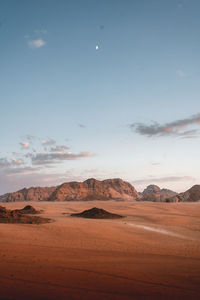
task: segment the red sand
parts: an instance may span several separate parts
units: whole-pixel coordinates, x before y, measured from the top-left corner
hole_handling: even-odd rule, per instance
[[[94,201],[90,202],[52,202],[34,202],[28,203],[38,210],[45,210],[41,215],[55,220],[56,222],[38,225],[24,224],[0,224],[0,299],[101,299],[200,299],[200,203],[140,203],[105,201]],[[70,217],[70,213],[79,212],[94,206],[105,209],[110,212],[129,216],[125,218],[116,220],[100,220],[76,218]],[[8,209],[23,208],[27,203],[8,203],[3,205]],[[149,230],[145,227],[152,228],[157,231]]]

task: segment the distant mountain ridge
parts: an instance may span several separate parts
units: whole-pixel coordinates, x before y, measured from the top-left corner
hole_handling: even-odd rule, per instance
[[[142,193],[138,193],[134,187],[130,183],[118,178],[102,180],[102,181],[91,178],[81,182],[67,182],[54,187],[38,187],[24,188],[16,192],[4,194],[5,195],[0,196],[0,202],[35,201],[76,201],[99,200],[132,200],[141,201],[164,202],[195,202],[200,201],[200,185],[195,185],[183,193],[177,193],[168,189],[161,189],[156,185],[149,185]]]
[[[56,187],[32,187],[30,188],[24,188],[16,192],[4,194],[5,195],[0,196],[0,202],[8,202],[27,201],[43,201],[48,200],[48,199]]]
[[[37,187],[25,188],[13,193],[8,193],[0,197],[0,202],[30,201],[70,201],[93,200],[107,200],[111,199],[122,200],[134,200],[140,197],[135,188],[129,183],[118,178],[114,179],[108,179],[101,181],[92,178],[82,182],[67,182],[55,187]]]

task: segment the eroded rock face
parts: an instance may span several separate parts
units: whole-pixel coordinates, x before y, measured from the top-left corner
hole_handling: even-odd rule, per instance
[[[73,182],[65,183],[57,187],[49,198],[50,201],[71,201],[76,200],[74,201],[89,200],[107,200],[112,199],[121,200],[119,199],[126,200],[134,200],[140,197],[136,190],[131,184],[120,179],[109,179],[101,181],[93,179],[89,179],[83,182]]]
[[[16,192],[12,193],[8,193],[2,196],[0,196],[0,202],[7,202],[26,201],[43,201],[47,200],[52,193],[55,189],[57,187],[32,187],[30,188],[25,188]]]
[[[111,213],[106,211],[106,210],[94,207],[94,208],[87,210],[84,211],[80,213],[75,213],[71,214],[71,216],[76,217],[88,218],[97,219],[112,219],[123,218],[123,216],[116,214]]]
[[[47,218],[44,218],[36,216],[28,216],[16,210],[9,210],[4,207],[0,206],[0,223],[15,223],[32,224],[36,224],[47,223],[51,222],[51,220]]]
[[[177,194],[176,196],[166,199],[167,202],[196,202],[200,201],[200,185],[194,185],[194,186],[185,192]]]
[[[177,193],[172,191],[168,189],[161,189],[156,185],[150,185],[143,191],[141,201],[147,201],[160,202],[164,202],[166,199],[174,196],[178,194]]]

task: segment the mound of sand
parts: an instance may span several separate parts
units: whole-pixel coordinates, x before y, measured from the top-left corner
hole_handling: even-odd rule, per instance
[[[0,223],[19,223],[30,224],[34,224],[47,223],[51,221],[51,219],[39,217],[37,216],[27,216],[23,213],[21,213],[17,210],[8,210],[4,207],[0,206]]]
[[[98,208],[94,207],[94,208],[87,210],[84,211],[80,213],[75,213],[71,214],[71,216],[76,217],[88,218],[97,219],[112,219],[123,218],[123,216],[116,214],[111,213],[103,209]]]
[[[29,205],[26,206],[22,209],[17,209],[12,211],[18,212],[22,214],[40,214],[41,212],[36,210],[33,206]]]

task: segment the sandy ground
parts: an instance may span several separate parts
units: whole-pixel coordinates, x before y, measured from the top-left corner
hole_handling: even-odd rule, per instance
[[[45,210],[41,216],[52,218],[55,222],[40,225],[18,224],[0,224],[0,299],[121,299],[200,299],[200,203],[144,203],[105,201],[93,201],[91,202],[61,202],[28,202],[36,208]],[[70,214],[94,207],[94,206],[105,209],[128,217],[116,220],[101,220],[85,219],[70,217]],[[28,203],[6,203],[5,208],[23,208]]]

